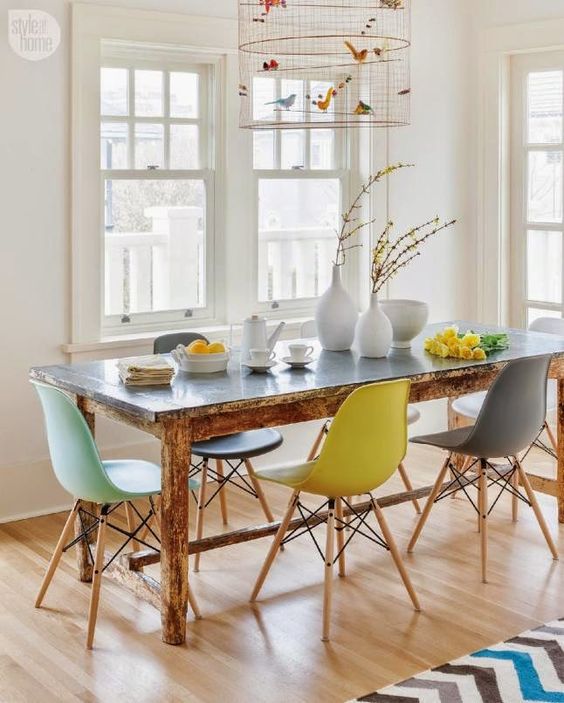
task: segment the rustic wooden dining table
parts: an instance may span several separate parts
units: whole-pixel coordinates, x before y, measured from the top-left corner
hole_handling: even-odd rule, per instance
[[[160,439],[162,472],[161,517],[161,543],[159,551],[146,549],[123,555],[112,564],[109,574],[160,609],[163,642],[177,645],[185,642],[188,598],[188,554],[214,549],[272,535],[278,530],[279,522],[254,526],[195,541],[189,541],[189,499],[188,479],[192,442],[252,429],[279,426],[333,417],[346,397],[356,388],[368,383],[400,378],[411,379],[411,403],[456,396],[488,388],[502,367],[510,360],[549,353],[554,354],[549,375],[557,380],[558,392],[557,424],[558,428],[558,456],[556,479],[529,474],[534,489],[554,496],[557,502],[559,522],[564,522],[564,339],[552,335],[459,322],[460,330],[472,329],[478,332],[507,332],[510,337],[510,348],[483,361],[473,361],[437,358],[423,351],[423,339],[442,328],[444,324],[430,325],[414,343],[411,350],[392,350],[387,358],[375,360],[360,358],[353,352],[325,352],[316,344],[314,363],[304,370],[293,370],[281,363],[266,374],[255,374],[233,362],[226,373],[209,375],[178,373],[170,387],[131,388],[120,383],[115,360],[32,368],[29,376],[72,394],[91,429],[95,432],[95,416],[100,415],[144,431]],[[432,486],[426,486],[378,499],[383,507],[427,496]],[[92,579],[92,568],[88,546],[80,543],[77,548],[79,575],[84,582]],[[160,562],[160,582],[143,572],[143,567]],[[278,344],[281,351],[287,342]]]

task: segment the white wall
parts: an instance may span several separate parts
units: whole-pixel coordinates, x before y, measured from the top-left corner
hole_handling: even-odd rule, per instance
[[[59,347],[69,341],[70,239],[70,94],[70,2],[66,0],[37,0],[31,5],[55,15],[62,28],[62,44],[55,55],[36,64],[19,58],[8,48],[6,36],[6,10],[30,7],[28,0],[0,0],[0,83],[2,90],[0,145],[0,206],[2,229],[0,240],[0,296],[4,303],[0,317],[0,518],[51,510],[66,504],[67,498],[58,488],[49,469],[38,404],[26,379],[30,365],[64,363],[67,359]],[[428,299],[435,319],[473,315],[474,159],[475,147],[472,90],[473,29],[470,3],[448,0],[415,0],[413,39],[413,125],[393,133],[391,158],[417,162],[417,170],[396,180],[392,195],[396,221],[410,225],[436,213],[461,219],[456,231],[441,235],[409,273],[403,274],[393,286],[392,293]],[[236,0],[116,0],[102,4],[168,11],[236,17]],[[138,436],[101,424],[100,442],[105,451],[116,455],[129,453],[124,444],[138,441]],[[299,450],[296,442],[289,442],[288,450]]]
[[[484,25],[498,25],[518,23],[564,17],[564,0],[481,0],[481,20]]]

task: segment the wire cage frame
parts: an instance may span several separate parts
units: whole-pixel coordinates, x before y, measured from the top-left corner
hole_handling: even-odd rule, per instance
[[[240,127],[252,129],[318,129],[324,127],[386,127],[408,125],[410,118],[410,93],[411,0],[239,0]]]

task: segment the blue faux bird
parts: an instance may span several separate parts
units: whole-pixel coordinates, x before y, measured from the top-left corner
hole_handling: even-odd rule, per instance
[[[289,110],[294,104],[296,100],[297,96],[296,94],[292,94],[287,97],[270,102],[265,103],[265,105],[273,105],[282,109]]]

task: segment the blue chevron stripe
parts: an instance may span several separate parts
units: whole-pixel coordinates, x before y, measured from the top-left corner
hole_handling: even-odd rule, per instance
[[[494,659],[509,661],[513,663],[518,677],[521,690],[524,699],[528,701],[536,701],[550,703],[564,703],[564,693],[546,691],[543,687],[535,667],[532,659],[530,655],[526,653],[506,650],[496,651],[486,649],[471,655],[472,657]]]

